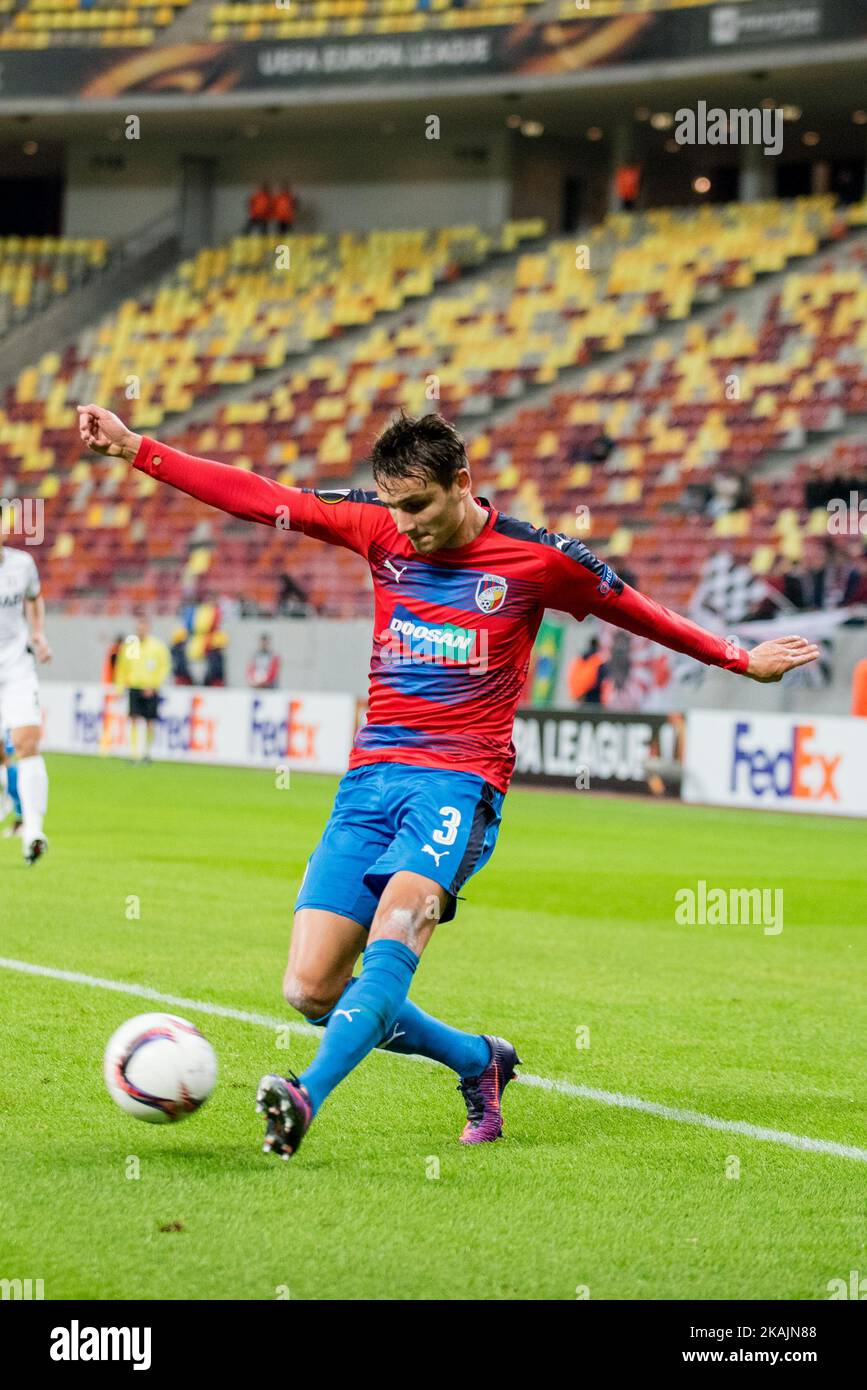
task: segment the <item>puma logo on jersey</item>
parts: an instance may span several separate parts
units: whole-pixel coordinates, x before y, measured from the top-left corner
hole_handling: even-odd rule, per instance
[[[335,1010],[333,1015],[335,1018],[341,1016],[346,1017],[349,1022],[352,1023],[352,1015],[361,1012],[360,1008],[353,1009],[345,1009]]]
[[[392,560],[388,559],[384,562],[384,566],[394,574],[397,582],[399,583],[401,577],[408,567],[403,565],[399,571],[391,561]]]
[[[425,844],[423,848],[423,852],[427,852],[435,858],[437,866],[439,868],[440,859],[449,853],[449,850],[438,852],[434,851],[430,845]]]

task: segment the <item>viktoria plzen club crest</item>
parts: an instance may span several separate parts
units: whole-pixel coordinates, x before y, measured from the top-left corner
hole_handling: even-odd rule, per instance
[[[478,607],[484,614],[491,614],[502,608],[507,592],[507,582],[505,578],[487,572],[477,583],[475,594],[475,600]]]

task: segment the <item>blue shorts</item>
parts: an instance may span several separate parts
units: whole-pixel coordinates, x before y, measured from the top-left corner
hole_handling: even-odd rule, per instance
[[[396,871],[408,870],[430,878],[447,890],[448,898],[439,921],[451,921],[456,913],[456,900],[465,882],[489,860],[496,842],[505,794],[476,774],[386,762],[363,765],[347,772],[340,781],[334,807],[320,842],[309,859],[294,907],[327,909],[370,927],[385,885]]]

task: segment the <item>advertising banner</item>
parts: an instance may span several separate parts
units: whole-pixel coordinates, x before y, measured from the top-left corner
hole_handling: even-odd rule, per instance
[[[817,814],[867,816],[867,720],[849,717],[690,711],[687,716],[683,797],[685,801]]]
[[[517,757],[513,784],[558,786],[568,788],[662,795],[677,795],[683,721],[681,715],[648,715],[577,710],[573,712],[526,708],[516,715],[513,736]]]
[[[168,687],[161,694],[152,755],[156,760],[290,769],[335,773],[345,771],[355,729],[355,698],[337,693],[314,694],[285,691],[252,691],[190,687]],[[126,756],[130,747],[126,694],[98,683],[45,682],[41,684],[46,751]]]
[[[867,7],[856,0],[743,0],[739,3],[640,11],[594,17],[590,1],[576,3],[574,20],[528,21],[514,25],[314,39],[166,43],[137,48],[63,47],[4,52],[0,72],[0,98],[78,96],[87,101],[127,96],[212,95],[243,91],[279,94],[319,86],[407,83],[424,77],[443,80],[503,74],[556,78],[606,66],[718,55],[751,57],[758,50],[776,47],[815,48],[817,44],[867,38]]]

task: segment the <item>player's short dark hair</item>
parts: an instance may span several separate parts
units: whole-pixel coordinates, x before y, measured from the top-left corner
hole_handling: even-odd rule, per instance
[[[416,479],[425,484],[434,481],[447,489],[451,487],[459,470],[469,467],[464,442],[453,424],[437,413],[416,417],[408,416],[402,409],[400,414],[377,438],[371,451],[370,460],[375,481]]]

